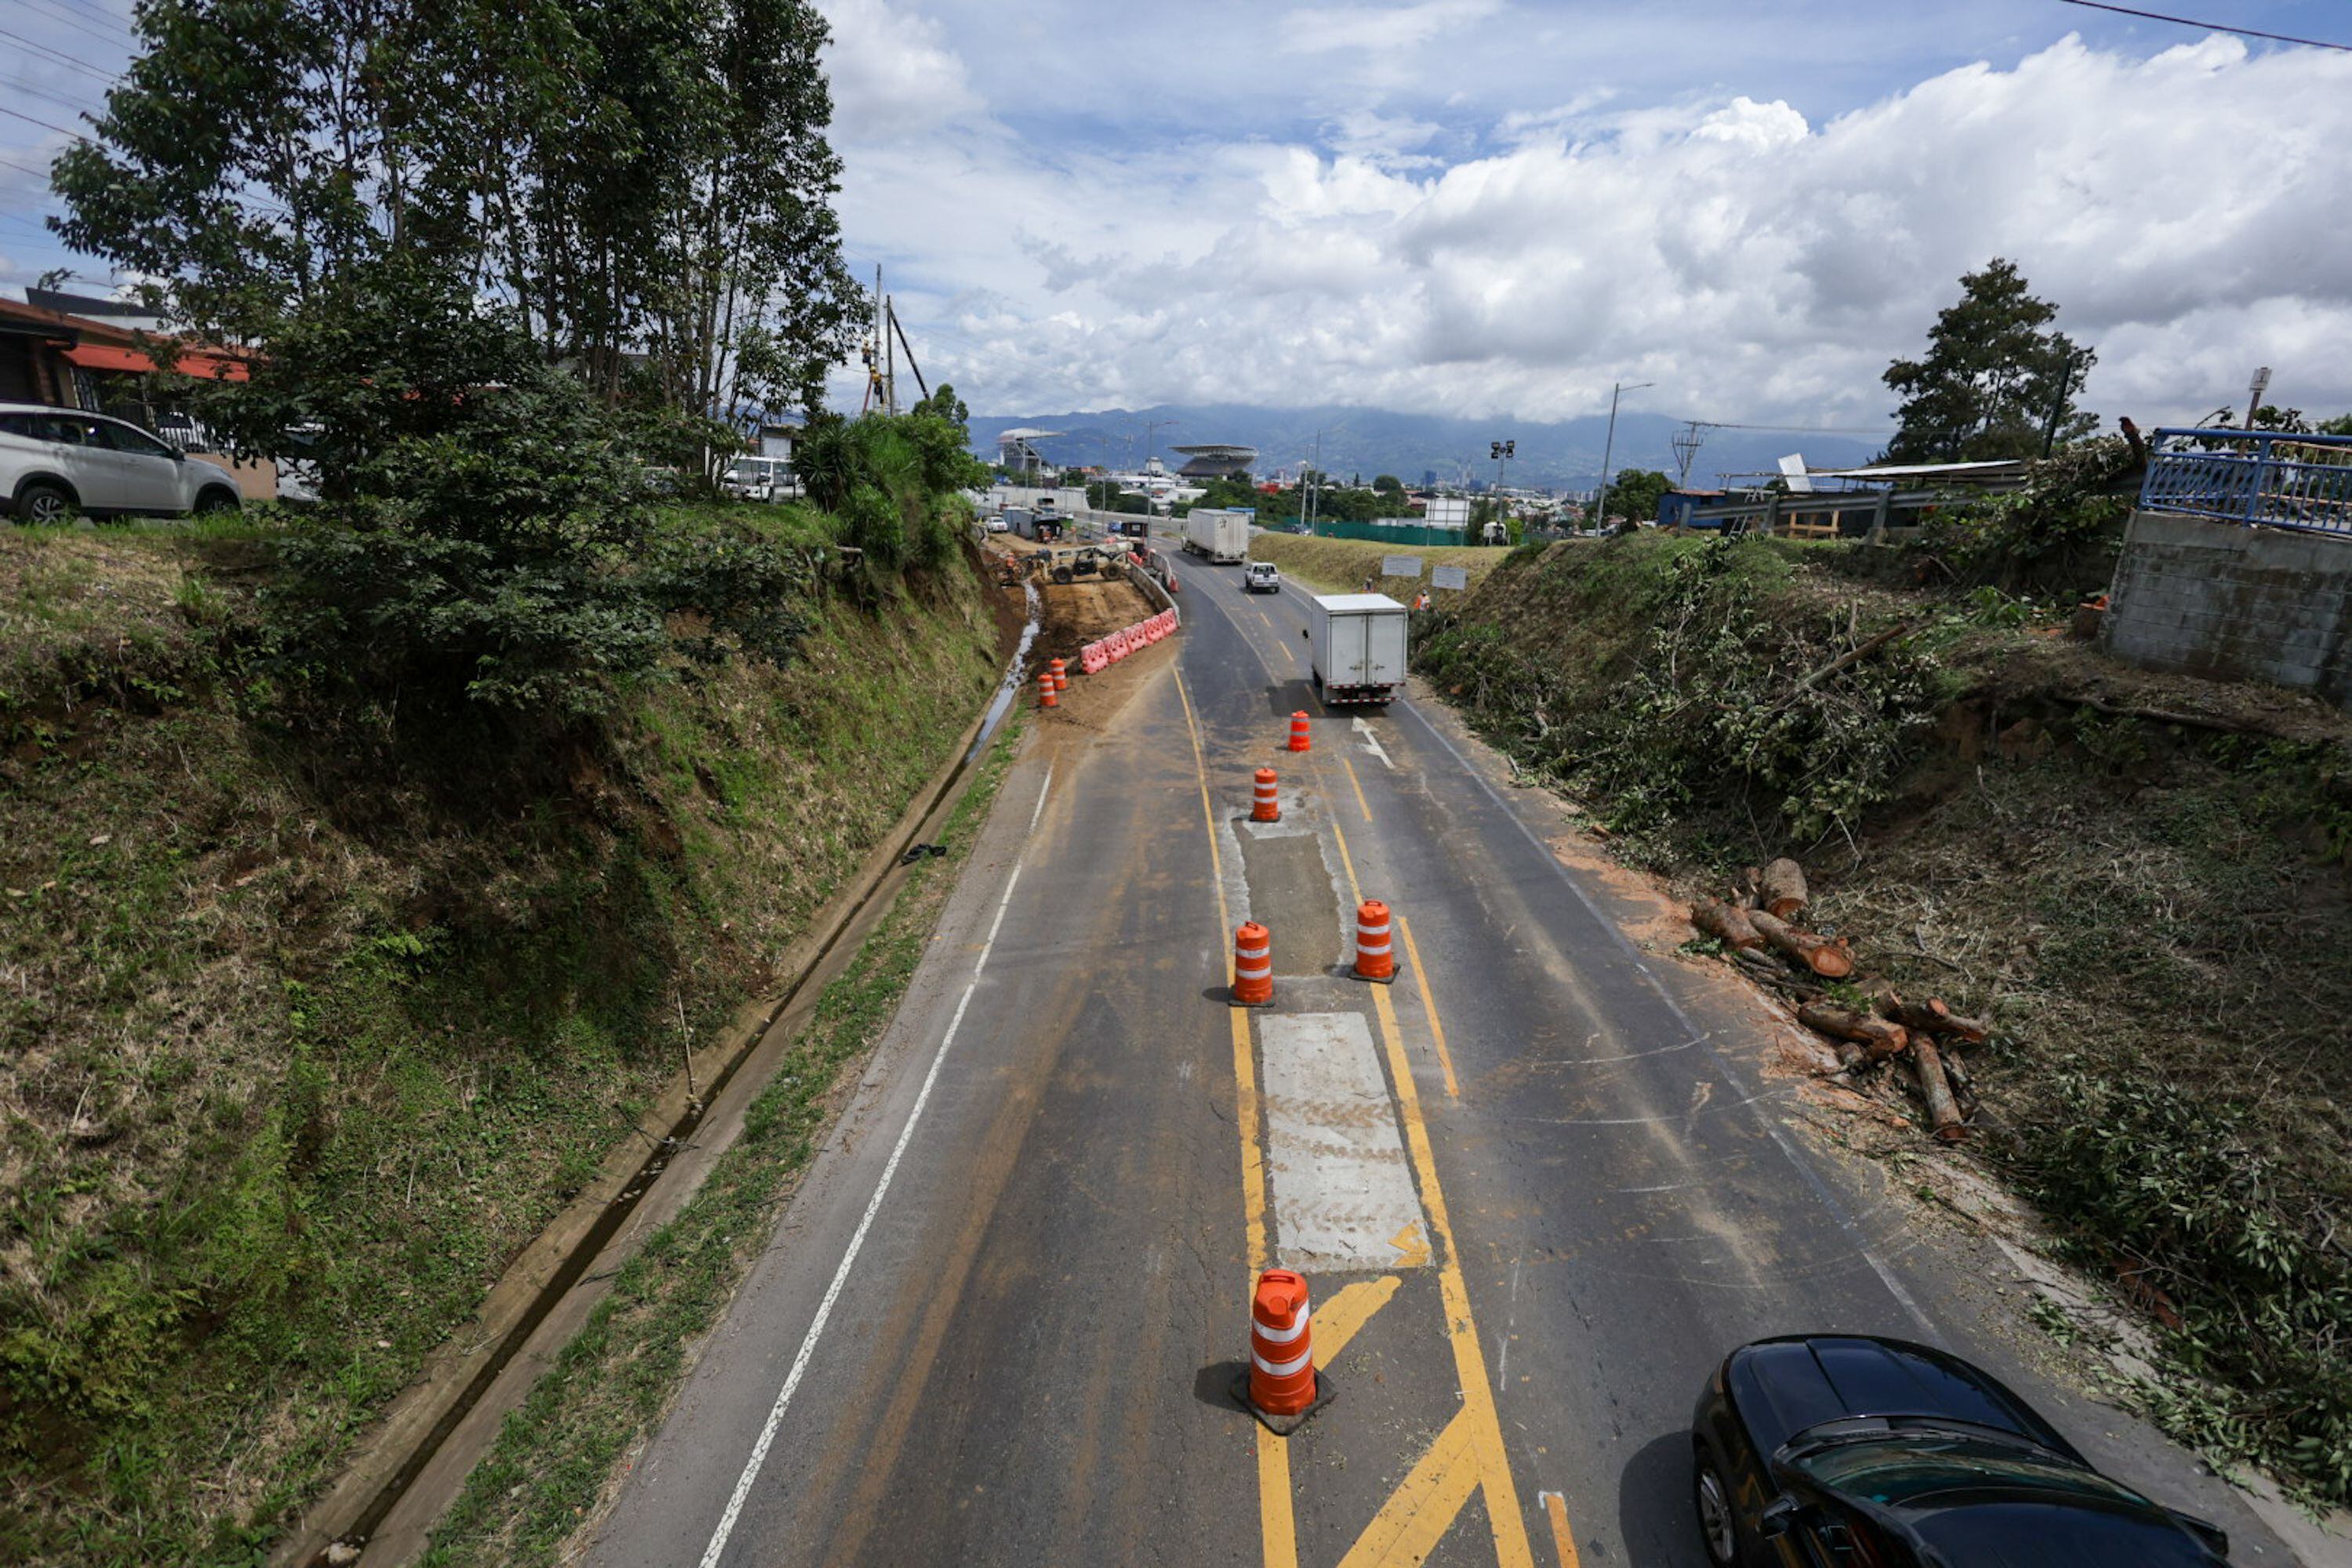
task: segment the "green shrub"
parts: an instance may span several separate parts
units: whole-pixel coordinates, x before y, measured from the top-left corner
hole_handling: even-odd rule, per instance
[[[2166,1298],[2178,1322],[2165,1330],[2169,1347],[2201,1386],[2140,1390],[2152,1413],[2189,1441],[2242,1458],[2284,1456],[2330,1502],[2352,1501],[2352,1273],[2324,1202],[2297,1184],[2254,1132],[2250,1107],[2152,1080],[2127,1081],[2090,1070],[2070,1057],[2053,1072],[2048,1110],[2017,1131],[2012,1153],[2028,1194],[2067,1226],[2086,1262],[2111,1274],[2126,1270]]]

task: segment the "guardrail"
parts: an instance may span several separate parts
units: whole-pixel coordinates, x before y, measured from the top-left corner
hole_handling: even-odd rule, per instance
[[[2203,516],[2224,521],[2337,534],[2352,534],[2352,437],[2192,428],[2161,428],[2157,431],[2138,502],[2142,510]]]

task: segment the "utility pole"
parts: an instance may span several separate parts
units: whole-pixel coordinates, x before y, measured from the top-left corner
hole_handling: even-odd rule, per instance
[[[1594,516],[1589,520],[1597,528],[1606,527],[1605,505],[1613,450],[1613,431],[1621,395],[1623,391],[1646,389],[1656,384],[1638,384],[1629,387],[1621,383],[1613,384],[1610,416],[1600,487],[1594,501]]]
[[[1691,466],[1705,439],[1703,432],[1707,427],[1699,421],[1688,421],[1684,431],[1673,437],[1672,443],[1678,463],[1676,489],[1686,489]]]

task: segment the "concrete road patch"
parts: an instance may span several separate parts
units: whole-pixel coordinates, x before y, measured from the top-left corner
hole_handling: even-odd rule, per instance
[[[1338,960],[1339,903],[1317,835],[1297,831],[1276,835],[1239,834],[1252,918],[1267,927],[1273,937],[1273,959],[1277,975],[1319,974]]]
[[[1285,1266],[1303,1269],[1370,1270],[1428,1265],[1427,1234],[1394,1109],[1362,1014],[1265,1015],[1257,1021],[1264,1064],[1276,1258]]]

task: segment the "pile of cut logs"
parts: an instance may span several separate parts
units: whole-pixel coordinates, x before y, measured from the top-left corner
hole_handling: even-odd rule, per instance
[[[1967,1124],[1955,1091],[1968,1094],[1969,1079],[1957,1046],[1983,1044],[1989,1035],[1986,1024],[1958,1015],[1940,999],[1909,1000],[1890,989],[1878,989],[1872,1010],[1859,1010],[1832,1000],[1824,983],[1850,981],[1855,967],[1848,942],[1803,929],[1810,891],[1799,863],[1783,858],[1748,876],[1747,885],[1727,900],[1702,900],[1692,908],[1692,925],[1722,942],[1731,962],[1743,973],[1791,998],[1799,1021],[1827,1037],[1837,1049],[1843,1076],[1854,1076],[1894,1058],[1908,1058],[1937,1138],[1950,1143],[1966,1137]]]

